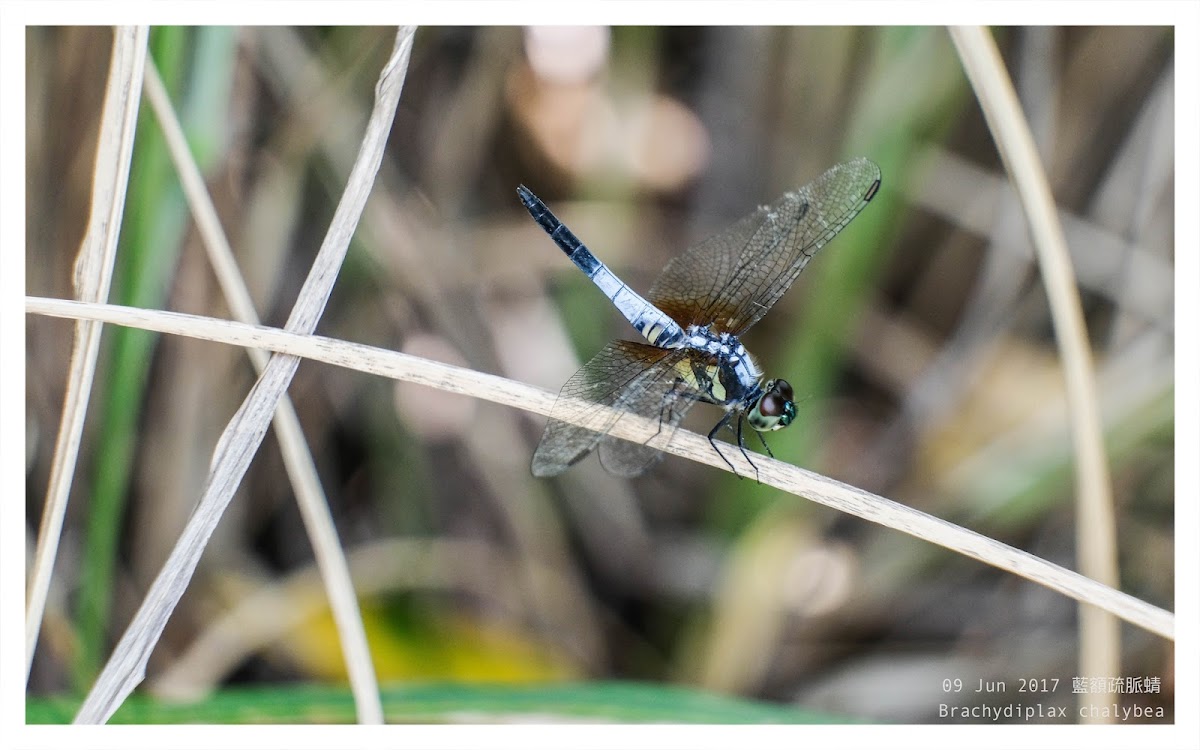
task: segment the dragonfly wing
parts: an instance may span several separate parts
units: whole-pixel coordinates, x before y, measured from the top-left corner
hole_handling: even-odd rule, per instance
[[[632,404],[637,407],[643,399],[641,390],[656,384],[664,378],[664,372],[674,371],[674,363],[684,356],[683,350],[664,349],[646,344],[618,340],[611,342],[570,378],[561,390],[532,461],[532,471],[535,476],[544,477],[557,475],[583,458],[595,448]],[[661,391],[656,398],[661,401]]]
[[[620,406],[623,412],[659,422],[654,446],[625,440],[609,434],[604,436],[599,445],[599,460],[608,472],[621,476],[636,478],[663,458],[662,447],[668,446],[678,426],[693,404],[698,400],[699,394],[685,385],[678,377],[676,365],[682,357],[674,356],[663,359],[648,371],[636,388],[628,391]]]
[[[765,314],[791,285],[813,255],[851,221],[877,193],[881,175],[874,162],[861,158],[834,166],[808,185],[786,194],[773,205],[760,208],[718,234],[694,246],[670,262],[650,290],[648,299],[683,325],[712,325],[715,331],[742,334]]]

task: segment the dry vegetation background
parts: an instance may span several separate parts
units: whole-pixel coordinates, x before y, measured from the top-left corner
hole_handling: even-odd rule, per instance
[[[419,29],[385,164],[318,331],[556,389],[608,339],[634,333],[526,215],[513,190],[526,183],[614,270],[643,292],[675,253],[839,161],[862,154],[883,168],[880,197],[820,255],[745,342],[769,374],[789,378],[801,400],[797,424],[771,441],[776,456],[926,511],[1074,569],[1073,477],[1061,369],[1025,222],[944,29],[640,28],[556,30],[428,28]],[[676,458],[635,482],[607,476],[593,459],[553,481],[534,480],[527,469],[543,420],[520,411],[307,362],[290,388],[362,596],[363,615],[380,680],[469,682],[627,679],[685,684],[868,720],[932,722],[944,680],[1072,679],[1078,662],[1075,601],[920,541]],[[1169,28],[1003,28],[996,36],[1033,126],[1066,227],[1093,348],[1115,501],[1122,591],[1174,609],[1173,37]],[[393,33],[390,29],[157,29],[150,43],[264,322],[281,326],[333,212]],[[87,689],[198,498],[216,438],[255,380],[244,353],[229,347],[107,326],[72,501],[28,694],[41,696]],[[148,689],[339,680],[342,660],[278,448],[269,434],[150,663]],[[71,298],[71,267],[85,224],[111,30],[48,27],[27,33],[27,293]],[[112,302],[228,317],[153,120],[143,104]],[[72,324],[27,317],[27,534],[33,548],[61,406]],[[1173,708],[1171,644],[1128,625],[1122,631],[1123,675],[1161,677],[1162,693],[1122,697],[1121,703]],[[204,637],[220,616],[268,591],[254,630],[215,645]],[[691,427],[706,430],[718,413],[698,406]],[[1069,688],[1046,702],[1074,706]]]

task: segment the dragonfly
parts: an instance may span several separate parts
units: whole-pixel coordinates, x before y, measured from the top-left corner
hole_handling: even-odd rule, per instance
[[[686,413],[698,401],[722,407],[724,414],[707,435],[710,445],[739,478],[736,467],[718,446],[717,434],[726,427],[735,435],[738,449],[758,476],[758,468],[747,453],[742,423],[748,423],[773,459],[763,434],[789,426],[797,416],[793,388],[785,379],[767,379],[740,339],[783,296],[818,250],[830,241],[874,198],[882,183],[878,166],[866,158],[858,158],[834,166],[808,184],[759,209],[669,261],[644,298],[628,286],[602,262],[523,184],[516,191],[534,220],[643,337],[644,341],[612,340],[563,385],[532,460],[532,474],[543,478],[558,475],[597,449],[604,469],[621,477],[638,477],[660,460]],[[658,430],[638,443],[610,434],[622,419],[657,421]]]

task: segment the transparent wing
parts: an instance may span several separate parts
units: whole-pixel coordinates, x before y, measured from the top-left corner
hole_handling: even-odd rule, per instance
[[[557,475],[583,458],[605,440],[601,455],[606,469],[622,476],[636,476],[654,463],[649,454],[656,450],[606,436],[625,411],[657,419],[663,406],[664,429],[674,429],[690,404],[680,407],[674,404],[675,395],[667,396],[674,382],[675,364],[686,355],[686,350],[661,348],[642,343],[614,340],[588,362],[563,386],[532,460],[532,474],[541,477]],[[578,421],[591,425],[583,428]]]
[[[659,434],[666,436],[661,445],[668,445],[681,421],[698,398],[698,394],[678,379],[675,364],[684,357],[674,356],[660,362],[647,373],[637,387],[628,391],[620,407],[625,412],[658,421]],[[663,454],[660,448],[626,440],[607,434],[599,442],[599,459],[608,472],[629,478],[639,476],[662,459]]]
[[[811,183],[785,195],[773,205],[759,208],[727,229],[693,247],[671,261],[650,290],[648,299],[685,327],[692,324],[711,324],[715,331],[741,335],[767,312],[791,285],[812,256],[852,220],[874,196],[879,187],[880,173],[874,162],[861,158],[834,166]]]

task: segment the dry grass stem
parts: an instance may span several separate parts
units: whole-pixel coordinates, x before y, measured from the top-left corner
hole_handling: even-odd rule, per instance
[[[1082,573],[1115,588],[1118,584],[1115,524],[1108,467],[1104,447],[1091,354],[1073,269],[1052,193],[1029,127],[994,42],[987,30],[979,27],[951,28],[951,35],[1026,214],[1047,293],[1058,346],[1062,356],[1075,457],[1076,481],[1077,556]],[[1080,675],[1106,677],[1120,674],[1120,646],[1118,621],[1109,614],[1085,605],[1080,608]],[[1100,700],[1084,695],[1081,700]]]
[[[216,446],[204,492],[166,562],[76,716],[76,723],[104,723],[144,677],[146,664],[170,616],[189,583],[212,531],[222,516],[262,440],[276,408],[299,363],[299,357],[279,353],[271,358],[263,373],[225,429]],[[312,333],[328,298],[381,161],[405,77],[414,30],[410,26],[398,31],[395,46],[376,87],[376,100],[358,156],[329,229],[288,320],[287,330],[303,334]]]
[[[365,723],[382,723],[383,713],[378,688],[353,584],[321,483],[292,402],[285,393],[275,412],[273,420],[287,472],[327,591],[359,717]],[[259,318],[200,171],[188,147],[183,130],[152,60],[147,67],[146,95],[159,123],[208,257],[235,319],[257,325]],[[260,376],[268,361],[267,353],[250,348],[247,353]]]
[[[555,400],[554,394],[500,377],[361,344],[185,314],[27,297],[26,312],[64,317],[85,317],[241,346],[258,347],[394,379],[404,380],[545,415],[549,415]],[[1117,615],[1124,620],[1169,639],[1174,639],[1174,614],[1067,569],[915,509],[809,471],[758,455],[754,457],[763,483],[961,553]],[[703,436],[680,429],[666,450],[671,454],[728,471]],[[641,434],[638,423],[622,418],[617,426],[632,438]],[[732,455],[743,474],[753,471],[737,454]]]
[[[114,30],[114,43],[100,126],[93,179],[91,212],[75,266],[75,291],[78,299],[95,302],[107,299],[114,266],[128,180],[141,91],[148,34],[147,27],[119,27]],[[82,319],[77,321],[63,406],[27,596],[25,677],[28,681],[59,544],[93,380],[102,327],[98,322]]]

